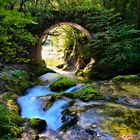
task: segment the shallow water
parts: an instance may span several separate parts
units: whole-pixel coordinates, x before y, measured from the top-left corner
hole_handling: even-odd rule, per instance
[[[65,93],[67,93],[74,92],[83,88],[87,86],[84,84],[79,84],[77,85],[72,87],[66,90]]]
[[[124,136],[128,134],[139,134],[140,132],[140,110],[138,109],[128,107],[130,106],[125,106],[117,104],[101,101],[96,101],[83,102],[79,100],[75,100],[75,104],[71,108],[75,109],[73,110],[78,110],[78,108],[82,108],[87,106],[89,107],[82,112],[77,112],[77,113],[79,117],[78,126],[81,126],[81,128],[85,129],[89,126],[93,124],[97,126],[97,131],[101,136],[105,136],[107,140],[114,140],[113,136],[115,138],[119,137]],[[51,91],[48,84],[48,86],[40,86],[42,85],[35,86],[31,88],[26,91],[26,95],[18,98],[18,102],[21,108],[21,116],[24,118],[39,118],[47,121],[48,126],[48,130],[50,129],[56,131],[58,131],[63,125],[62,117],[64,116],[63,114],[64,110],[69,106],[67,106],[71,100],[67,99],[60,99],[55,102],[54,103],[49,109],[44,111],[42,107],[42,103],[43,103],[42,99],[39,97],[44,96],[46,96],[50,94],[54,94],[56,93]],[[41,80],[47,81],[51,83],[61,77],[61,74],[49,73],[40,77]],[[86,84],[80,84],[70,88],[65,91],[67,93],[74,92],[83,88],[87,86]],[[75,135],[76,137],[76,133],[75,131]]]
[[[42,101],[39,97],[48,95],[53,94],[55,94],[55,92],[52,92],[49,87],[50,86],[44,86],[38,85],[31,88],[26,91],[26,95],[21,97],[19,97],[17,101],[21,108],[21,116],[24,118],[39,118],[45,120],[46,120],[48,127],[49,128],[53,130],[57,130],[63,125],[62,120],[62,112],[67,108],[65,108],[67,104],[71,101],[68,99],[60,99],[55,102],[48,110],[44,111],[42,107]],[[53,73],[49,73],[47,74],[46,74],[41,77],[44,81],[47,80],[51,83],[60,77],[60,75]],[[70,92],[75,91],[81,88],[84,85],[77,85],[67,90],[66,92]]]
[[[50,94],[54,94],[54,92],[50,91],[50,89],[49,87],[41,86],[36,86],[32,88],[28,90],[27,89],[27,94],[24,96],[18,98],[18,102],[21,108],[21,116],[24,118],[39,118],[45,120],[46,120],[47,124],[48,124],[48,128],[50,128],[54,130],[56,130],[60,128],[62,124],[62,120],[61,119],[62,115],[61,114],[64,109],[64,106],[68,104],[69,100],[63,100],[65,99],[58,100],[48,109],[50,110],[45,111],[43,110],[41,104],[42,106],[42,100],[38,97],[43,96]]]
[[[92,102],[94,103],[90,102],[86,104],[85,105],[85,106],[90,104],[92,106],[88,110],[81,113],[80,112],[79,119],[79,125],[83,127],[89,126],[93,124],[102,129],[103,132],[106,132],[116,138],[124,135],[131,134],[140,134],[140,110],[136,108],[130,108],[129,106],[125,106],[117,104],[106,102],[103,103],[99,102]],[[79,101],[79,107],[83,104],[82,102],[80,103]]]

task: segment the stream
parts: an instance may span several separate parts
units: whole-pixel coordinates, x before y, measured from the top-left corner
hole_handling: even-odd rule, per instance
[[[126,124],[132,123],[131,117],[137,117],[138,115],[134,116],[137,112],[139,115],[139,109],[131,108],[122,105],[105,102],[97,101],[82,102],[81,100],[76,99],[74,104],[70,107],[69,105],[72,100],[73,99],[64,98],[56,100],[53,104],[48,110],[44,110],[42,106],[43,105],[43,101],[41,97],[45,97],[52,94],[53,94],[57,93],[50,90],[50,84],[60,78],[62,73],[61,74],[55,73],[48,73],[46,74],[41,76],[40,79],[47,82],[45,86],[39,85],[37,85],[27,90],[24,96],[19,97],[17,101],[21,108],[21,116],[24,118],[39,118],[46,121],[47,122],[47,126],[46,131],[39,135],[41,136],[40,137],[45,135],[46,139],[54,140],[57,138],[61,140],[79,140],[83,139],[87,140],[115,140],[115,137],[118,137],[119,132],[122,136],[128,134],[132,134],[136,132],[131,130],[129,130],[126,126]],[[64,122],[62,118],[64,117],[64,113],[62,112],[68,108],[77,114],[78,119],[77,124],[68,129],[66,133],[61,131],[61,129],[64,124]],[[70,88],[65,91],[67,93],[76,91],[81,89],[82,88],[86,87],[86,84],[79,84],[75,86]],[[127,117],[127,122],[128,123],[122,121],[124,117]],[[84,108],[84,111],[80,112],[79,111],[79,110]],[[122,111],[126,112],[124,113],[118,111]],[[121,125],[119,125],[120,123],[121,122]],[[123,133],[122,131],[123,128]]]

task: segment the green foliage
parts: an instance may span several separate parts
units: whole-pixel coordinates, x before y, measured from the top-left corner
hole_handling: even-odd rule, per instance
[[[113,11],[109,11],[105,14],[101,15],[97,22],[99,23],[99,25],[97,24],[95,28],[98,28],[100,25],[100,30],[96,31],[93,35],[93,37],[89,43],[85,46],[84,55],[85,58],[88,58],[93,57],[98,65],[107,65],[112,68],[116,71],[120,72],[128,69],[136,67],[140,62],[140,55],[139,42],[140,44],[139,30],[134,29],[132,25],[128,25],[123,23],[119,18],[119,14],[114,15],[113,13],[115,13]],[[102,16],[104,20],[99,20]],[[106,18],[107,16],[108,14],[108,19]]]
[[[51,84],[50,87],[52,91],[63,91],[75,85],[76,85],[76,81],[71,80],[65,77],[63,77],[59,79]]]
[[[10,99],[11,100],[16,100],[17,98],[17,93],[13,92],[15,93],[8,91],[10,92],[6,92],[2,97],[2,99],[5,103],[6,102]],[[4,93],[4,92],[3,91],[3,93]]]
[[[10,139],[14,138],[12,139],[19,137],[22,131],[20,127],[22,125],[23,121],[23,120],[18,114],[7,109],[7,107],[1,104],[0,107],[0,125],[1,123],[0,128],[0,139]]]
[[[112,65],[112,67],[119,69],[133,68],[133,67],[138,65],[140,61],[140,54],[139,47],[140,39],[138,35],[137,37],[137,34],[139,31],[132,28],[126,25],[122,25],[118,27],[116,26],[109,29],[108,28],[107,35],[108,33],[108,38],[106,47],[104,43],[104,51],[102,55],[103,56],[101,61],[100,63]]]
[[[27,31],[26,27],[30,25],[36,24],[34,17],[33,19],[30,14],[26,14],[19,12],[15,11],[1,10],[0,13],[0,19],[1,17],[0,26],[0,35],[1,33],[0,40],[1,47],[0,50],[0,62],[7,63],[13,63],[17,62],[19,63],[24,62],[28,62],[28,54],[27,50],[28,46],[32,44],[32,45],[35,44],[36,40],[31,33]]]

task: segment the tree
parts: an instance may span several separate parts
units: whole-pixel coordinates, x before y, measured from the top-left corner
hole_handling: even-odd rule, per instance
[[[9,63],[7,62],[13,63],[27,62],[28,60],[27,50],[29,45],[34,44],[36,40],[31,33],[27,31],[26,27],[29,25],[34,24],[36,24],[35,19],[31,17],[30,13],[25,15],[24,13],[16,11],[2,10],[0,12],[1,21],[0,24],[0,35],[1,33],[0,40],[1,47],[0,50],[0,62],[5,63]]]

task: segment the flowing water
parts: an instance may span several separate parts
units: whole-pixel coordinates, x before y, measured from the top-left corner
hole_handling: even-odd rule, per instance
[[[69,101],[67,100],[62,99],[58,100],[54,103],[52,107],[45,111],[42,108],[42,100],[38,97],[43,96],[45,96],[49,94],[54,94],[54,92],[51,92],[48,86],[47,87],[41,86],[35,86],[27,91],[27,95],[23,96],[18,98],[18,102],[22,109],[21,112],[22,117],[27,118],[39,118],[47,121],[48,127],[54,130],[56,130],[60,128],[62,124],[61,118],[61,114],[64,109],[64,105],[65,106],[67,105]]]
[[[136,123],[139,123],[139,119],[137,114],[140,114],[139,110],[131,109],[128,107],[124,107],[120,105],[112,104],[105,103],[92,101],[87,103],[80,101],[76,101],[74,105],[70,107],[69,104],[72,100],[63,98],[56,101],[54,103],[48,110],[44,110],[42,107],[43,101],[41,97],[44,96],[50,95],[56,93],[51,91],[49,85],[53,82],[58,79],[62,76],[61,74],[53,73],[48,73],[40,77],[41,80],[46,81],[46,86],[37,85],[27,90],[25,95],[18,98],[18,102],[21,108],[21,116],[24,118],[39,118],[45,120],[47,123],[47,127],[45,136],[49,135],[47,133],[48,129],[50,129],[56,132],[58,132],[60,128],[64,125],[62,118],[64,115],[63,113],[66,108],[70,108],[74,108],[74,110],[83,107],[87,107],[86,111],[82,112],[81,113],[77,112],[78,116],[77,128],[71,128],[68,133],[62,133],[62,136],[64,140],[80,140],[83,136],[83,140],[86,136],[89,140],[93,140],[93,139],[89,134],[87,135],[86,129],[93,124],[99,127],[99,129],[98,130],[96,126],[96,130],[99,136],[100,135],[97,140],[114,140],[114,139],[111,135],[117,137],[118,134],[121,135],[129,133],[140,133],[138,129],[138,131],[134,131],[132,130],[133,124],[137,126],[139,129],[139,125],[136,125],[131,119],[131,117],[135,119]],[[65,92],[67,93],[76,91],[86,87],[86,84],[80,84],[66,90]],[[76,137],[79,132],[79,131],[83,133],[79,133],[80,137]],[[127,127],[127,125],[129,126],[131,127]],[[93,132],[95,131],[94,129]],[[52,140],[54,139],[53,137]]]
[[[61,127],[63,123],[62,122],[62,113],[68,104],[69,104],[70,100],[68,99],[60,99],[55,102],[48,110],[44,111],[42,107],[42,100],[38,97],[45,96],[52,94],[55,94],[55,92],[52,92],[49,87],[49,85],[48,86],[44,86],[38,85],[31,88],[26,91],[26,95],[18,98],[18,102],[21,108],[21,116],[25,118],[39,118],[45,120],[46,120],[49,129],[50,128],[53,130],[57,130]],[[49,84],[58,79],[60,76],[59,74],[53,73],[48,73],[44,75],[39,78],[43,80],[49,82]],[[66,92],[70,92],[75,91],[83,87],[85,85],[78,85],[66,90]]]

